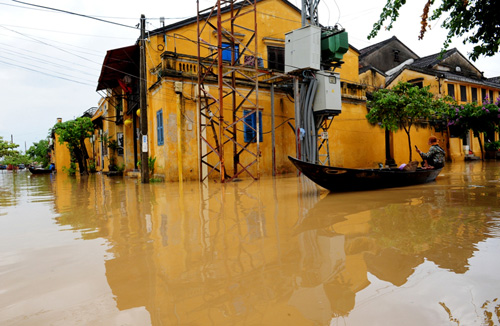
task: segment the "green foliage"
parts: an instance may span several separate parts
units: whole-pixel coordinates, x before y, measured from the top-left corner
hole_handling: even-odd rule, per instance
[[[82,117],[74,120],[70,120],[63,123],[58,123],[53,127],[53,131],[59,136],[59,141],[61,144],[66,143],[71,155],[72,161],[77,161],[80,169],[80,173],[87,174],[87,161],[88,156],[85,144],[85,139],[92,135],[94,128],[93,124],[90,118],[86,117]]]
[[[155,167],[156,157],[148,157],[148,163],[149,171],[151,175],[155,175],[154,174]]]
[[[4,142],[3,137],[0,137],[0,159],[5,156],[10,156],[14,154],[18,153],[15,149],[14,151],[15,148],[19,147],[19,145],[5,141]]]
[[[112,151],[116,151],[119,147],[117,140],[109,140],[107,144],[107,145]]]
[[[441,26],[449,32],[443,45],[443,52],[448,48],[452,38],[456,37],[463,38],[463,43],[474,45],[473,51],[469,54],[470,59],[474,61],[481,55],[488,56],[493,56],[498,52],[500,43],[498,41],[500,38],[500,17],[496,12],[495,2],[475,0],[467,1],[444,0],[438,1],[432,0],[428,0],[423,8],[421,24],[421,29],[419,39],[422,39],[428,27],[428,23],[433,21],[437,22],[442,20]],[[390,23],[384,28],[389,31],[399,16],[399,12],[402,6],[406,4],[406,0],[387,0],[379,19],[373,26],[372,30],[368,36],[368,39],[374,38],[378,33],[387,19]],[[437,2],[438,6],[429,18],[430,6]]]
[[[68,173],[68,175],[73,176],[75,175],[77,170],[76,165],[77,164],[73,161],[71,161],[70,166],[69,168],[63,167],[63,171]]]
[[[44,167],[48,166],[50,162],[50,150],[49,141],[47,140],[41,140],[38,142],[36,142],[28,149],[26,154],[34,161],[38,162],[40,164]]]
[[[8,165],[12,165],[17,166],[20,164],[28,165],[32,162],[29,156],[27,155],[23,155],[16,152],[17,153],[11,153],[10,155],[4,156],[3,160],[3,164]]]
[[[485,150],[490,151],[498,151],[500,148],[500,141],[494,141],[490,142],[486,142],[485,145]]]
[[[391,89],[382,89],[378,90],[373,93],[373,99],[367,102],[369,113],[365,116],[371,124],[378,124],[382,128],[394,132],[402,128],[407,134],[410,152],[409,162],[412,160],[412,155],[410,133],[412,126],[416,124],[420,126],[430,126],[427,121],[441,116],[443,111],[449,107],[443,99],[434,99],[434,95],[429,90],[429,86],[421,88],[406,82],[400,82]]]
[[[91,159],[90,161],[89,159],[89,165],[88,163],[89,170],[91,173],[95,173],[97,171],[96,167],[96,163],[95,160]]]
[[[116,170],[119,172],[123,172],[125,169],[125,164],[123,163],[118,166],[116,166]]]
[[[80,146],[80,142],[86,138],[92,135],[94,127],[90,118],[86,117],[82,117],[74,120],[70,120],[62,123],[57,123],[54,127],[54,132],[60,136],[59,142],[62,144],[67,142],[68,146],[76,147]]]
[[[480,105],[475,103],[469,103],[462,105],[450,105],[445,115],[448,122],[448,126],[455,129],[455,133],[459,134],[463,136],[470,130],[472,130],[475,136],[479,137],[481,133],[485,134],[491,132],[499,130],[500,122],[500,97],[495,103],[491,103],[488,99],[483,100],[484,103]],[[481,149],[483,153],[481,138],[478,138]]]

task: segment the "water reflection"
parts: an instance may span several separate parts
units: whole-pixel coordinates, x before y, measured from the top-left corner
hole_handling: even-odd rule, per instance
[[[464,324],[471,320],[500,323],[498,315],[485,313],[498,310],[497,294],[500,290],[497,273],[499,263],[489,263],[492,256],[499,262],[500,254],[491,248],[499,247],[500,187],[500,168],[497,162],[485,163],[448,165],[435,183],[413,187],[344,194],[331,194],[317,187],[306,179],[291,177],[238,182],[224,185],[191,183],[142,185],[131,179],[117,179],[96,175],[80,180],[59,175],[42,187],[32,180],[16,182],[17,187],[30,189],[35,197],[47,191],[51,192],[60,230],[73,232],[79,240],[105,239],[104,274],[119,312],[145,310],[151,325],[326,325],[341,323],[352,325],[381,324],[402,324],[413,318],[411,324],[438,324],[455,320]],[[398,313],[389,313],[383,317],[376,315],[391,305],[398,306]],[[0,206],[16,205],[13,194]],[[474,277],[479,269],[486,277],[479,280]],[[484,307],[478,318],[474,305]],[[465,289],[475,295],[472,299],[461,292]],[[401,306],[410,297],[413,304]],[[6,181],[1,179],[2,191]],[[437,276],[442,282],[434,283]],[[117,312],[107,311],[106,316]]]

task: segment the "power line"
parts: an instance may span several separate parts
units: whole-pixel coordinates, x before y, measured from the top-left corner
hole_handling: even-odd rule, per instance
[[[49,32],[63,34],[74,35],[91,37],[113,39],[131,39],[128,37],[120,37],[101,35],[85,34],[68,32],[57,30],[44,29],[38,28],[30,27],[15,25],[4,24],[3,26],[7,26],[16,28],[29,29],[39,31]]]
[[[20,58],[22,58],[30,60],[30,62],[35,61],[43,64],[47,64],[55,67],[59,67],[63,68],[94,77],[98,72],[97,68],[96,70],[95,68],[96,73],[92,73],[87,70],[85,70],[77,69],[71,66],[66,66],[59,63],[54,62],[33,56],[29,54],[21,53],[21,52],[5,48],[0,45],[0,49],[2,49],[8,54],[14,55]],[[61,61],[65,61],[66,60],[59,60]]]
[[[12,0],[12,1],[26,5],[40,8],[64,13],[82,17],[91,19],[103,22],[120,26],[135,29],[139,29],[135,26],[132,26],[114,22],[91,16],[77,13],[59,9],[43,6],[33,4],[24,2],[17,0]]]
[[[0,60],[0,64],[1,63],[8,65],[13,66],[27,70],[35,72],[48,76],[64,80],[80,84],[88,86],[95,87],[95,84],[84,83],[84,82],[74,80],[67,78],[54,75],[44,72],[40,71],[30,68],[15,64],[7,62]]]
[[[0,24],[0,28],[1,27],[10,31],[14,33],[16,33],[30,39],[42,44],[52,47],[58,50],[77,57],[84,60],[112,70],[115,71],[122,73],[131,77],[138,78],[139,80],[139,77],[126,72],[120,71],[121,70],[106,65],[102,65],[99,63],[82,56],[68,51],[59,47],[53,45],[37,39],[28,35],[22,33],[8,28]]]

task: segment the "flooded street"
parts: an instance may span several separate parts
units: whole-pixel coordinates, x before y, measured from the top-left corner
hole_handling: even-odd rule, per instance
[[[435,182],[418,186],[372,191],[334,194],[316,186],[303,177],[264,178],[259,181],[246,180],[223,185],[216,183],[157,183],[142,185],[135,179],[97,175],[76,179],[63,175],[32,175],[27,171],[15,173],[0,170],[0,325],[302,325],[500,325],[500,162],[449,163]]]

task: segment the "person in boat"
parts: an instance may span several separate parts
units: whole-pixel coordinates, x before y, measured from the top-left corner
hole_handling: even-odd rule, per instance
[[[429,152],[425,153],[423,152],[415,145],[417,153],[419,153],[423,160],[422,164],[424,168],[432,169],[433,168],[438,169],[444,167],[445,161],[445,151],[439,145],[439,140],[434,136],[430,136],[428,143],[430,146]]]
[[[55,169],[55,165],[56,164],[52,163],[49,165],[49,169],[52,171],[56,170]]]

